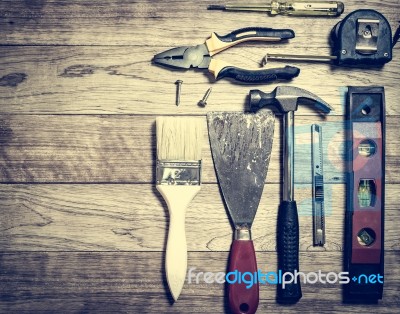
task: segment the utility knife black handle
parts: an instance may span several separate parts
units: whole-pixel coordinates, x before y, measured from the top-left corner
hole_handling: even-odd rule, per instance
[[[283,201],[280,206],[278,213],[277,239],[278,259],[278,269],[282,271],[283,277],[286,272],[289,272],[294,275],[295,270],[299,271],[299,224],[298,219],[297,206],[295,201]],[[302,296],[300,282],[301,278],[296,281],[298,282],[287,283],[283,288],[283,283],[279,284],[277,288],[277,301],[280,303],[292,304],[297,302]],[[288,275],[287,280],[291,279]]]
[[[250,83],[266,83],[274,81],[280,79],[285,80],[289,80],[299,75],[300,69],[295,67],[287,66],[283,68],[274,68],[259,70],[248,70],[239,68],[232,66],[227,66],[222,69],[217,75],[216,79],[224,78],[225,77],[232,78],[238,81]]]
[[[255,40],[263,38],[268,38],[273,37],[278,39],[276,40],[281,40],[294,38],[295,34],[293,30],[289,29],[277,29],[261,27],[247,27],[249,28],[244,28],[236,30],[228,34],[223,36],[215,34],[220,41],[227,42],[232,42],[240,40],[240,41]]]

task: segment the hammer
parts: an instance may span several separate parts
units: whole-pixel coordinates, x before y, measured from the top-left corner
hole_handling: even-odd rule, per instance
[[[323,100],[309,91],[295,87],[289,86],[278,86],[270,93],[265,93],[259,90],[251,90],[249,94],[250,110],[256,111],[264,107],[272,107],[279,113],[283,114],[284,129],[283,150],[283,169],[284,173],[283,182],[283,194],[278,213],[277,238],[278,262],[278,268],[284,274],[287,272],[291,273],[294,277],[287,275],[282,278],[292,282],[285,284],[279,283],[277,289],[277,301],[281,303],[286,303],[290,304],[295,303],[302,297],[300,282],[301,278],[295,278],[299,268],[299,225],[296,201],[294,199],[294,111],[296,111],[299,103],[305,104],[320,110],[324,113],[328,113],[333,109]]]

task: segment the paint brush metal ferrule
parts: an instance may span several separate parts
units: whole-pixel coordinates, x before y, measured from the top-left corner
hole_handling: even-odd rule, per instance
[[[200,185],[201,179],[201,160],[189,161],[157,160],[156,175],[156,184],[161,185]]]

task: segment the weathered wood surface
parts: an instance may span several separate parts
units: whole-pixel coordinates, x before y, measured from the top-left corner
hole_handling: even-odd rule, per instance
[[[2,116],[0,118],[0,181],[6,183],[37,182],[52,182],[56,183],[73,182],[85,183],[89,182],[140,183],[154,183],[155,167],[155,116],[138,117],[121,115],[117,116],[69,115],[16,115]],[[323,126],[324,138],[324,175],[326,182],[339,183],[345,182],[345,129],[343,119],[334,116],[325,118],[305,116],[296,117],[295,180],[299,183],[311,183],[311,124],[318,122]],[[399,162],[400,142],[397,133],[390,131],[395,129],[398,122],[398,117],[387,117],[387,128],[386,181],[392,183],[400,183]],[[281,182],[281,116],[276,117],[273,149],[266,182]],[[205,131],[203,151],[203,182],[215,183],[216,179],[207,135]]]
[[[194,71],[173,71],[150,64],[153,55],[170,47],[202,43],[214,31],[223,34],[238,28],[249,26],[249,21],[261,26],[294,28],[297,36],[288,43],[246,44],[231,48],[218,57],[240,66],[257,68],[266,53],[329,54],[329,31],[340,19],[288,18],[282,16],[268,17],[263,13],[223,12],[205,10],[206,5],[213,1],[188,2],[118,1],[96,3],[96,9],[81,0],[60,4],[55,1],[1,1],[0,6],[0,44],[13,45],[0,48],[4,60],[0,65],[0,100],[3,104],[0,110],[9,113],[78,113],[179,114],[204,114],[206,110],[196,105],[213,79],[210,74]],[[334,114],[343,115],[344,104],[342,87],[352,85],[386,85],[387,114],[400,114],[396,93],[396,76],[400,69],[399,62],[393,62],[381,69],[369,69],[366,76],[364,69],[347,69],[324,64],[297,64],[301,69],[301,75],[288,84],[309,89],[330,103],[335,109]],[[245,98],[250,88],[272,89],[277,85],[241,85],[223,80],[213,84],[214,90],[210,98],[208,110],[242,110],[245,106]],[[380,10],[388,19],[394,29],[397,25],[399,1],[368,1],[368,8]],[[179,78],[184,80],[181,107],[174,107],[175,90],[174,81]],[[346,3],[346,12],[359,8],[363,3]],[[298,114],[314,114],[311,110],[302,107]],[[394,59],[400,58],[399,46],[394,48]],[[282,62],[273,62],[271,66],[284,66]],[[334,88],[321,88],[321,82]],[[49,45],[52,47],[34,46],[30,45]]]
[[[149,184],[123,185],[80,185],[52,185],[0,185],[0,199],[2,218],[0,222],[0,251],[143,251],[163,251],[165,247],[169,217],[166,205],[159,193]],[[188,251],[229,251],[233,231],[216,184],[206,184],[190,205],[186,217]],[[326,237],[327,243],[324,248],[313,248],[312,241],[311,186],[298,184],[296,190],[300,223],[300,251],[325,251],[336,252],[344,250],[342,240],[345,208],[344,192],[345,186],[338,184],[325,185]],[[276,251],[276,231],[277,213],[280,197],[280,189],[278,184],[266,184],[253,226],[252,231],[256,250],[272,252]],[[400,251],[400,236],[398,232],[398,222],[400,218],[398,207],[398,196],[400,192],[400,185],[394,184],[387,187],[386,209],[385,247],[387,251]]]
[[[264,91],[271,91],[278,84],[258,85],[240,85],[228,80],[215,81],[207,71],[177,71],[150,64],[154,54],[165,50],[165,47],[150,47],[146,46],[120,47],[54,47],[0,46],[1,61],[0,66],[0,113],[49,114],[175,114],[183,115],[188,114],[204,115],[208,111],[217,110],[230,111],[247,109],[247,96],[250,89],[258,88]],[[289,82],[280,82],[280,84],[292,85],[312,91],[330,104],[335,109],[330,115],[344,115],[345,107],[345,86],[384,85],[386,90],[387,114],[399,116],[397,76],[400,71],[400,63],[395,60],[400,58],[400,44],[394,51],[394,61],[380,69],[371,69],[366,73],[364,69],[353,69],[337,67],[322,63],[296,64],[301,70],[300,76]],[[242,67],[259,68],[261,60],[267,52],[283,52],[282,47],[270,48],[270,44],[251,47],[244,44],[232,48],[216,57]],[[173,83],[178,79],[183,79],[181,102],[179,107],[175,106],[176,87]],[[211,84],[213,88],[206,108],[199,107],[197,103]],[[295,115],[318,115],[314,110],[301,105]],[[311,48],[303,53],[318,54],[329,53],[328,49]],[[206,31],[202,39],[194,39],[193,44],[199,44],[210,35]],[[286,53],[301,53],[298,48],[285,48]],[[273,62],[270,67],[280,67],[286,64],[282,62]]]
[[[0,292],[3,296],[0,306],[0,312],[43,312],[44,304],[54,312],[69,312],[90,313],[94,312],[165,313],[225,313],[227,304],[222,284],[190,283],[186,282],[179,300],[172,305],[163,270],[163,254],[159,252],[112,252],[104,253],[82,252],[49,253],[43,252],[23,253],[4,253],[0,255]],[[277,305],[275,301],[275,285],[260,285],[260,303],[258,313],[309,313],[322,312],[359,313],[367,308],[357,305],[341,304],[341,288],[339,284],[326,285],[320,284],[302,284],[303,297],[299,303],[294,306]],[[300,253],[300,263],[302,272],[314,272],[319,270],[323,273],[342,271],[342,256],[340,252]],[[398,289],[399,267],[385,269],[385,298],[377,305],[368,305],[367,311],[371,313],[398,313]],[[195,272],[226,272],[228,252],[214,252],[210,253],[188,252],[188,268],[195,267]],[[268,252],[257,252],[258,266],[263,272],[276,271],[276,254]],[[398,265],[400,261],[399,252],[386,252],[385,257],[387,265]]]
[[[2,0],[0,7],[0,313],[44,312],[219,313],[228,312],[224,289],[219,285],[186,285],[178,302],[172,306],[163,271],[165,244],[169,219],[165,203],[154,188],[155,134],[154,122],[156,115],[196,115],[204,118],[207,111],[240,111],[247,108],[246,96],[250,89],[272,90],[278,85],[240,85],[228,80],[214,81],[206,71],[173,71],[150,64],[153,55],[176,46],[200,44],[213,32],[225,34],[242,27],[257,26],[294,29],[297,37],[286,43],[250,43],[231,48],[216,57],[243,67],[258,68],[265,53],[329,54],[329,31],[341,19],[269,17],[263,13],[207,11],[206,6],[216,1],[188,1],[114,0],[110,1]],[[335,109],[325,121],[313,109],[301,107],[296,114],[296,192],[300,214],[301,271],[342,271],[343,229],[345,204],[344,121],[346,86],[385,85],[387,122],[385,262],[386,266],[384,298],[378,305],[342,305],[340,286],[311,285],[303,286],[303,299],[293,307],[278,306],[275,301],[275,287],[261,287],[260,313],[268,312],[397,313],[399,308],[399,286],[400,239],[398,234],[400,179],[399,166],[400,144],[397,130],[399,122],[400,44],[393,49],[393,61],[380,69],[341,68],[327,64],[289,63],[301,67],[301,75],[287,84],[310,90],[328,102]],[[190,267],[196,267],[198,271],[225,271],[232,231],[217,185],[208,143],[203,146],[204,184],[201,192],[192,202],[187,213],[187,231]],[[281,121],[276,122],[273,151],[264,193],[254,224],[253,233],[260,269],[276,270],[276,219],[280,193]],[[312,222],[310,214],[310,125],[317,122],[324,126],[324,144],[327,211],[327,244],[323,249],[312,247]],[[360,8],[376,9],[386,16],[394,31],[397,27],[400,13],[400,0],[345,1],[345,14]],[[177,79],[183,79],[181,106],[174,106]],[[197,107],[197,102],[211,85],[213,89],[206,108]],[[284,66],[286,62],[271,62],[270,66]]]
[[[72,1],[64,2],[40,0],[27,1],[21,0],[8,0],[1,3],[0,11],[2,35],[2,41],[7,44],[76,45],[115,45],[166,46],[189,45],[202,40],[212,32],[227,33],[235,29],[251,26],[293,28],[296,33],[296,38],[293,42],[292,47],[297,48],[328,46],[328,36],[330,31],[340,18],[288,18],[284,16],[267,17],[265,13],[230,13],[206,10],[206,6],[216,2],[212,0],[202,1],[157,1],[147,0],[143,1],[117,0],[96,2],[95,8],[90,1]],[[346,1],[345,15],[356,9],[368,8],[380,11],[387,17],[393,27],[397,26],[399,1],[395,0],[375,1]],[[261,3],[254,0],[253,3]]]

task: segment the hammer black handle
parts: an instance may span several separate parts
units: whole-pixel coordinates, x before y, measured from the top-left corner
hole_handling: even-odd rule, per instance
[[[297,206],[295,201],[283,201],[280,205],[278,213],[277,238],[278,262],[278,269],[282,271],[282,277],[287,272],[291,273],[294,276],[295,271],[299,271],[299,227]],[[282,283],[277,286],[277,301],[280,303],[292,304],[297,302],[302,296],[300,281],[300,276],[295,283],[295,281],[285,284],[284,288]],[[291,277],[288,275],[286,277],[288,281]]]

